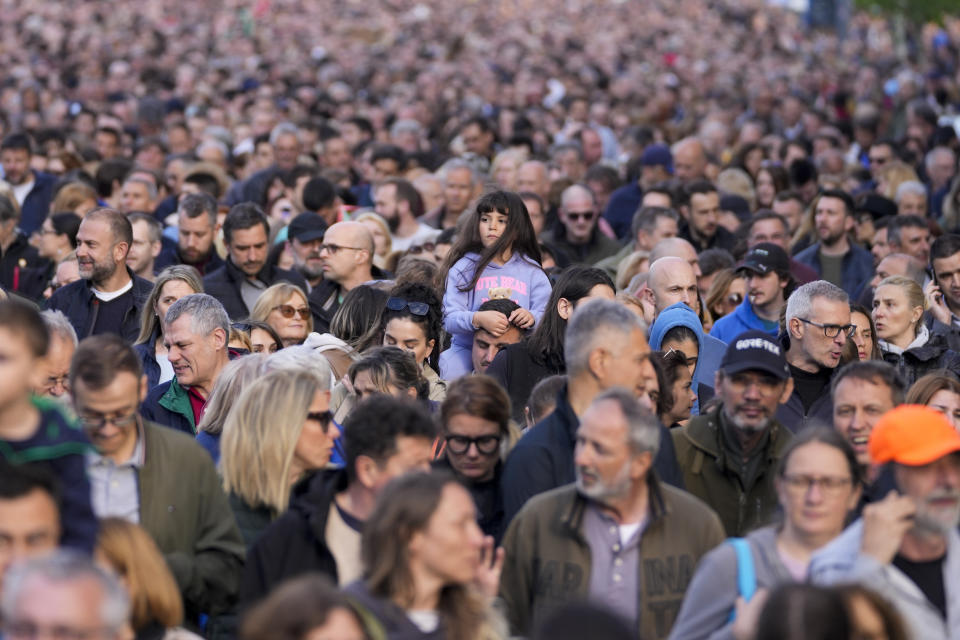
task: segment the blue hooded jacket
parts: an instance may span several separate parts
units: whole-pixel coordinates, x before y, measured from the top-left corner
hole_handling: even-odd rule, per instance
[[[726,349],[726,344],[720,340],[704,333],[701,322],[694,311],[684,303],[678,302],[666,308],[658,315],[650,329],[649,342],[652,350],[660,350],[664,337],[669,330],[677,326],[686,326],[698,336],[699,356],[692,380],[692,385],[698,396],[692,410],[692,415],[699,415],[700,390],[702,386],[713,389],[714,377]]]

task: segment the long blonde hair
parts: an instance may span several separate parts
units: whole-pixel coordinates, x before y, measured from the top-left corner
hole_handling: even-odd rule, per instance
[[[315,393],[324,388],[313,373],[303,370],[274,370],[249,385],[228,414],[222,430],[220,466],[225,490],[236,494],[251,506],[267,506],[277,514],[285,511],[289,502],[290,486],[290,471],[295,449]]]
[[[221,371],[208,398],[202,417],[197,427],[198,431],[203,431],[213,435],[221,434],[225,422],[231,408],[239,398],[241,391],[258,377],[263,359],[259,354],[250,354],[230,361]]]
[[[179,264],[166,267],[158,275],[153,287],[141,312],[141,325],[140,332],[134,344],[142,344],[147,342],[153,337],[154,333],[160,325],[160,320],[157,316],[155,309],[163,288],[167,283],[173,280],[180,280],[184,282],[196,293],[203,293],[204,290],[201,277],[198,271],[192,266]]]
[[[131,624],[134,630],[141,630],[154,622],[167,629],[179,626],[183,619],[183,606],[180,593],[173,576],[155,542],[142,527],[119,518],[109,517],[100,520],[97,549],[126,584],[131,604]]]

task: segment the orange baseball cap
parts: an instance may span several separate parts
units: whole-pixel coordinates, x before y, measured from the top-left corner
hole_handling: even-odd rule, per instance
[[[876,463],[896,462],[904,465],[919,466],[931,463],[949,454],[960,451],[960,435],[944,415],[932,408],[921,405],[901,405],[885,413],[873,428],[870,436],[868,448],[871,460]]]

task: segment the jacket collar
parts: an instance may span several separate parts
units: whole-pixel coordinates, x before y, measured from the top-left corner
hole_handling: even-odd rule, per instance
[[[236,283],[240,283],[247,278],[247,274],[234,264],[231,257],[228,255],[224,262],[227,274],[230,280]],[[268,284],[273,281],[276,267],[268,262],[264,266],[256,275],[256,279],[266,284]]]
[[[576,432],[579,426],[579,419],[570,405],[568,397],[568,383],[564,383],[557,395],[557,402],[555,411],[557,418],[568,434],[571,444],[575,443],[576,439]]]
[[[720,443],[720,432],[721,426],[720,413],[723,404],[719,405],[709,413],[691,419],[684,429],[684,435],[695,446],[711,457],[717,460],[719,465],[724,463],[724,457],[723,448]],[[769,462],[779,458],[789,439],[784,437],[785,428],[774,419],[770,427],[769,437],[766,441],[764,456]]]
[[[572,500],[562,506],[559,515],[560,525],[576,536],[581,536],[583,518],[587,506],[592,500],[583,495],[579,491],[574,489],[571,494]],[[657,522],[665,516],[671,513],[671,509],[664,497],[660,482],[652,467],[647,477],[649,524]]]

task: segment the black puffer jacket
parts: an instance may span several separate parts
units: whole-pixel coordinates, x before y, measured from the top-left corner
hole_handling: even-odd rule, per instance
[[[895,366],[906,381],[908,388],[918,379],[924,375],[943,369],[947,369],[960,377],[960,354],[948,348],[947,339],[942,334],[932,333],[926,343],[920,346],[909,348],[901,354],[894,353],[881,346],[882,358],[887,362]]]

